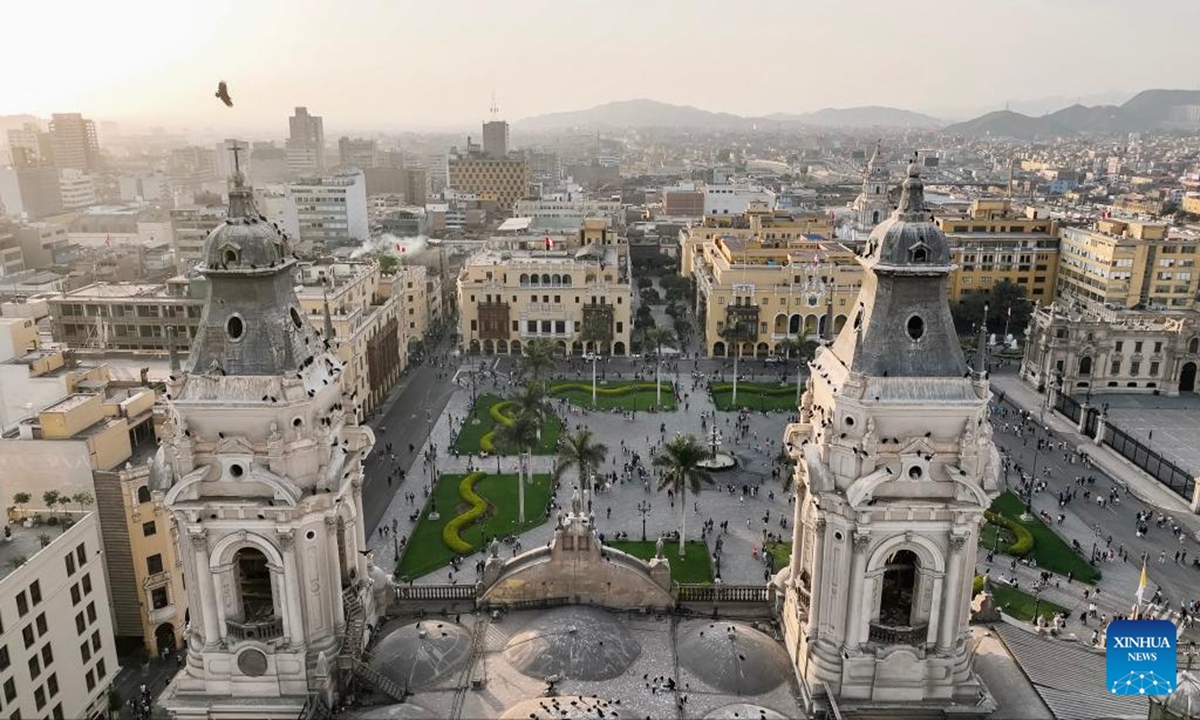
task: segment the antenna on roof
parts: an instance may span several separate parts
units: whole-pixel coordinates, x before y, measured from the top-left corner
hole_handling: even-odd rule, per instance
[[[499,108],[496,102],[496,97],[493,89],[491,104],[489,110],[492,120],[494,121],[498,119],[499,112]]]

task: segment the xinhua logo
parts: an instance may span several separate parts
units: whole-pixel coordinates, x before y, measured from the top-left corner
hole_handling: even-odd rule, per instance
[[[1172,622],[1164,620],[1124,620],[1112,622],[1108,627],[1106,637],[1107,661],[1106,667],[1107,685],[1110,693],[1117,695],[1155,695],[1170,694],[1175,688],[1177,673],[1176,642],[1176,628]]]

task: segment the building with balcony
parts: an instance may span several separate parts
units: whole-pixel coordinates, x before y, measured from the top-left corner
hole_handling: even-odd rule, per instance
[[[823,214],[811,213],[792,215],[757,204],[742,216],[714,217],[680,232],[680,274],[694,279],[696,286],[696,310],[706,354],[715,357],[733,356],[739,349],[743,356],[785,355],[790,340],[825,337],[827,324],[833,333],[842,329],[861,284],[861,270],[852,251],[832,240],[832,220]]]
[[[632,326],[632,289],[626,244],[609,235],[602,221],[590,228],[586,222],[577,239],[548,248],[544,237],[492,239],[491,246],[471,256],[462,267],[457,282],[460,342],[463,351],[478,354],[520,354],[527,343],[538,338],[553,340],[561,352],[577,355],[590,351],[621,356],[629,353]]]
[[[300,241],[308,246],[331,248],[360,243],[369,237],[367,198],[363,173],[359,171],[349,171],[322,178],[302,179],[290,185],[290,194],[295,204]]]
[[[73,348],[156,351],[165,353],[173,344],[180,353],[186,352],[199,324],[203,302],[186,278],[181,276],[162,284],[128,283],[95,283],[50,299],[51,331],[55,340]]]
[[[181,271],[191,267],[198,263],[202,257],[203,245],[207,235],[225,220],[225,207],[221,205],[190,205],[174,208],[169,211],[173,229],[173,246],[176,256],[176,262]]]
[[[1063,227],[1061,233],[1061,252],[1056,293],[1059,298],[1099,304],[1108,309],[1156,309],[1185,310],[1194,308],[1200,279],[1196,266],[1200,256],[1200,240],[1190,234],[1182,235],[1170,234],[1166,225],[1101,218],[1090,227]]]
[[[108,717],[108,690],[118,670],[108,583],[97,515],[89,511],[71,519],[69,528],[24,527],[16,522],[7,526],[11,534],[0,546],[0,685],[3,689],[0,707],[6,717],[84,718],[94,720]]]
[[[994,285],[1007,281],[1022,287],[1030,300],[1047,303],[1053,298],[1059,263],[1059,228],[1057,222],[1047,217],[1045,211],[1030,207],[1020,216],[1012,212],[1009,202],[1004,199],[975,199],[971,204],[967,213],[960,215],[937,215],[934,222],[949,240],[955,269],[950,278],[949,290],[951,302],[957,302],[974,292],[989,292]]]

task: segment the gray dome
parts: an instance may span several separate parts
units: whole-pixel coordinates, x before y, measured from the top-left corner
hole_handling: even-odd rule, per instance
[[[787,716],[774,710],[749,703],[735,703],[715,709],[704,716],[705,720],[787,720]]]
[[[438,715],[422,706],[407,702],[400,704],[387,705],[347,711],[338,716],[347,720],[437,720]]]
[[[599,718],[620,718],[620,705],[599,698],[578,696],[557,696],[555,697],[530,698],[510,707],[500,716],[500,720],[595,720]]]
[[[885,266],[945,266],[950,264],[950,247],[945,236],[932,220],[930,214],[924,207],[923,184],[920,179],[918,165],[910,164],[907,178],[903,183],[899,206],[871,232],[866,245],[866,255]]]
[[[286,236],[265,216],[259,213],[254,203],[252,191],[242,185],[242,177],[239,172],[234,178],[235,186],[229,193],[229,206],[226,220],[209,234],[204,244],[204,263],[207,273],[219,270],[237,270],[266,268],[282,263],[289,255]]]
[[[1177,686],[1175,691],[1164,698],[1154,698],[1171,717],[1183,720],[1191,720],[1195,718],[1200,718],[1200,680],[1188,670],[1180,670],[1177,675]]]
[[[558,609],[539,615],[529,628],[511,638],[503,653],[505,659],[524,675],[541,680],[553,675],[576,680],[607,680],[623,674],[640,654],[641,647],[618,618],[603,610],[586,607],[569,607]]]
[[[677,649],[677,654],[683,667],[702,681],[719,691],[735,695],[753,695],[768,692],[782,683],[791,673],[789,660],[781,645],[768,635],[739,622],[693,622],[680,633]]]
[[[370,666],[403,688],[411,690],[435,684],[449,676],[457,676],[470,661],[471,635],[462,626],[446,621],[427,620],[403,626],[390,632],[380,639],[371,652]]]

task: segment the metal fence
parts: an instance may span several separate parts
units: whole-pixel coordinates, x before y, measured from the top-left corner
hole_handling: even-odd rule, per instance
[[[1195,490],[1195,479],[1193,475],[1167,460],[1131,435],[1110,423],[1105,424],[1104,442],[1117,452],[1168,488],[1190,503]]]
[[[1080,403],[1070,396],[1063,393],[1059,393],[1055,406],[1059,412],[1070,419],[1075,423],[1079,422],[1081,411]]]

